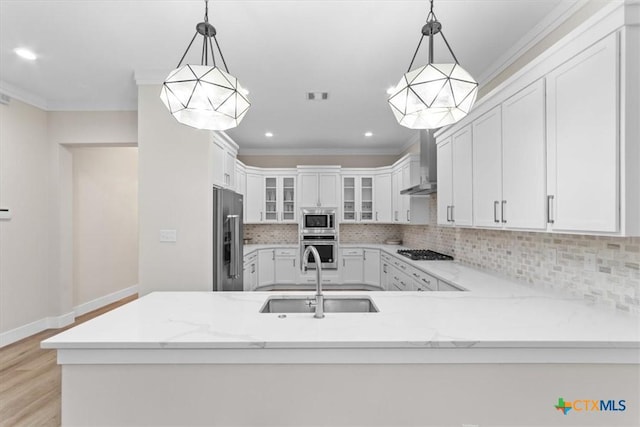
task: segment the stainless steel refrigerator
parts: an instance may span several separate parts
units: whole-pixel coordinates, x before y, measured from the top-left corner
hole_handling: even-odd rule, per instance
[[[213,291],[243,291],[243,196],[230,190],[213,187]]]

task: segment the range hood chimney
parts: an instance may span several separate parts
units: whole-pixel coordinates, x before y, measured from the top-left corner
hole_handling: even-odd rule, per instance
[[[420,184],[401,190],[400,195],[422,196],[432,194],[437,192],[437,157],[436,140],[434,134],[437,129],[428,129],[426,130],[420,130]]]

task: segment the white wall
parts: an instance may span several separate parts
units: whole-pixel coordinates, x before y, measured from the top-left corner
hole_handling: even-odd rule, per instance
[[[47,328],[64,326],[74,320],[73,283],[73,215],[72,156],[69,147],[79,145],[96,145],[135,146],[137,142],[137,112],[47,112],[14,99],[8,106],[0,105],[0,206],[11,208],[15,216],[9,221],[0,221],[0,347]]]
[[[0,105],[0,207],[12,209],[12,220],[0,220],[0,334],[54,314],[57,310],[56,289],[52,288],[48,268],[50,234],[49,217],[51,201],[50,154],[47,136],[47,112],[15,100],[8,105]]]
[[[138,280],[138,207],[137,147],[88,147],[72,147],[73,172],[73,305],[76,307],[136,285]]]
[[[139,86],[138,97],[139,192],[139,226],[140,234],[139,267],[139,290],[141,295],[156,290],[210,290],[212,278],[212,227],[211,223],[212,197],[209,154],[212,134],[208,131],[198,130],[179,124],[169,113],[159,99],[160,85]],[[177,241],[169,243],[158,242],[160,229],[177,229]]]

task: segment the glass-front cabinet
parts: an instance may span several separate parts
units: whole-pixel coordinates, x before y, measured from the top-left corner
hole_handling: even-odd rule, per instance
[[[297,217],[296,214],[296,179],[292,176],[265,176],[264,181],[264,210],[265,214],[264,218],[265,222],[295,222]]]
[[[369,222],[374,220],[374,202],[373,198],[374,190],[372,176],[343,176],[342,185],[342,222]]]

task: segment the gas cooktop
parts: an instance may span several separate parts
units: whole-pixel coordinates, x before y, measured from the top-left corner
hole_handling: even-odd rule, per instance
[[[453,257],[448,255],[442,254],[434,251],[421,249],[414,250],[398,250],[397,253],[413,260],[453,260]]]

